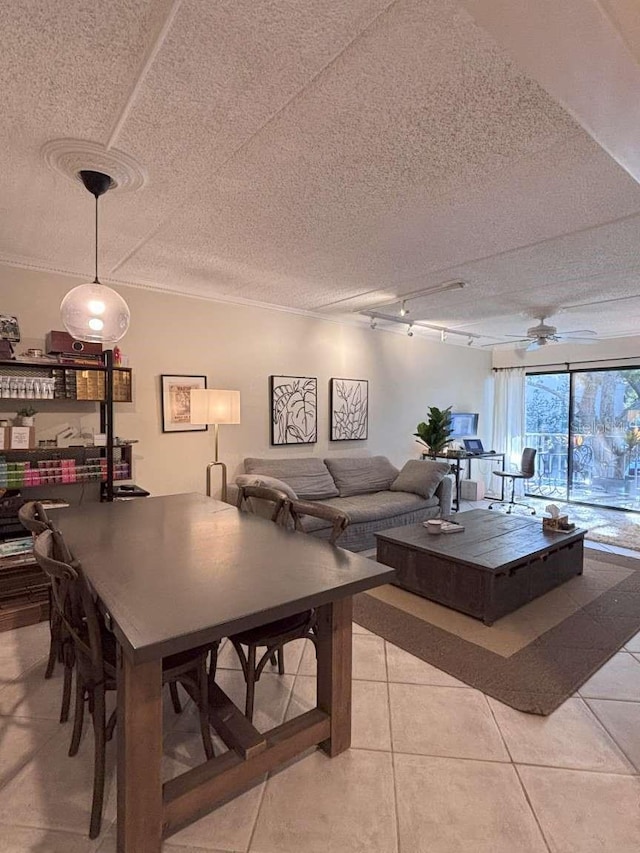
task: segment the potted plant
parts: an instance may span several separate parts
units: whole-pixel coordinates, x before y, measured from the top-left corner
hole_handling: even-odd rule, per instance
[[[451,422],[451,406],[442,410],[436,407],[428,407],[428,421],[417,424],[417,431],[414,435],[418,442],[426,446],[431,454],[441,453],[446,446],[452,441],[451,436],[452,431]]]
[[[21,409],[17,411],[17,417],[19,420],[21,425],[27,427],[33,427],[35,422],[35,417],[36,411],[32,406],[28,406]]]

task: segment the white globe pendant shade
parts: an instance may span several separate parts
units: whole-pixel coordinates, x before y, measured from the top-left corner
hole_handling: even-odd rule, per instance
[[[82,170],[77,174],[85,187],[95,198],[95,278],[93,282],[77,286],[67,293],[61,304],[61,319],[66,330],[75,339],[87,342],[113,344],[119,341],[128,331],[130,320],[130,313],[127,303],[117,292],[99,282],[98,273],[98,198],[115,185],[110,176],[104,173],[91,170]]]
[[[61,304],[61,319],[66,330],[74,338],[82,341],[100,343],[116,343],[126,334],[130,323],[130,312],[126,301],[113,289],[98,283],[87,283],[74,288],[66,294]]]

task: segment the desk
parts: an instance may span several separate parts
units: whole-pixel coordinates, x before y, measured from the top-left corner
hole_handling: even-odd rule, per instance
[[[304,534],[283,529],[270,522],[201,495],[187,494],[133,501],[88,505],[50,513],[92,586],[119,642],[117,750],[118,812],[117,853],[160,853],[162,840],[272,769],[318,743],[332,757],[350,747],[351,719],[351,608],[353,594],[390,581],[395,571]],[[313,607],[318,611],[318,663],[316,708],[261,735],[216,684],[209,698],[210,722],[231,749],[163,784],[161,776],[162,742],[162,658]]]
[[[423,458],[433,458],[442,459],[450,462],[452,467],[455,478],[455,491],[453,501],[453,510],[459,512],[460,494],[459,490],[461,475],[461,468],[462,462],[466,462],[466,479],[471,479],[471,461],[478,459],[498,461],[500,466],[498,470],[502,470],[504,466],[505,453],[493,453],[471,454],[461,452],[455,456],[451,456],[444,453],[430,454],[423,455]],[[504,481],[502,481],[502,487],[501,500],[504,500]]]

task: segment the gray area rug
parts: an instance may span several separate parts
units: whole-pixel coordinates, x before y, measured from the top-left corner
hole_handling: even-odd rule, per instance
[[[640,630],[640,560],[586,549],[585,573],[488,627],[478,621],[391,586],[358,595],[354,600],[354,621],[408,652],[506,704],[524,712],[547,715],[554,711],[633,636]]]

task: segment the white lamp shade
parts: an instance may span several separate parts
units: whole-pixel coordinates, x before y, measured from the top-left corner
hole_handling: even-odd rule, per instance
[[[235,390],[201,389],[192,389],[190,393],[190,423],[195,424],[240,424],[240,392]]]
[[[66,294],[61,304],[61,319],[65,328],[73,338],[83,341],[99,343],[116,343],[127,333],[130,321],[130,313],[127,303],[115,290],[98,283],[90,283],[77,286]]]

